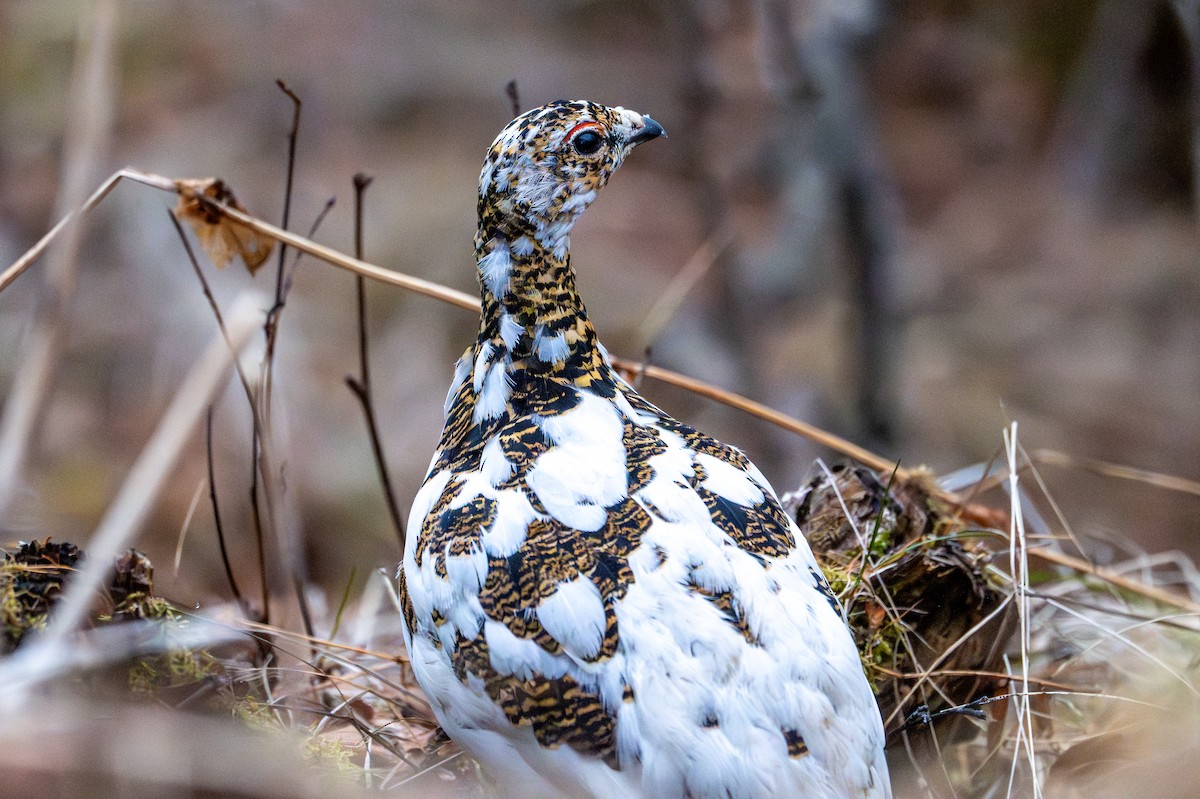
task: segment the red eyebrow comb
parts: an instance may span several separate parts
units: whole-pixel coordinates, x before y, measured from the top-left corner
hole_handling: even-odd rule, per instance
[[[589,121],[580,122],[573,126],[567,133],[565,138],[569,141],[582,130],[590,128],[596,128],[602,135],[604,131],[603,126],[598,122],[589,120]]]

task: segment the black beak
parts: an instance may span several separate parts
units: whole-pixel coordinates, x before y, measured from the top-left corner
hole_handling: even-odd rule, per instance
[[[643,116],[643,127],[634,134],[629,140],[629,145],[635,145],[661,136],[666,138],[667,134],[661,125],[647,116]]]

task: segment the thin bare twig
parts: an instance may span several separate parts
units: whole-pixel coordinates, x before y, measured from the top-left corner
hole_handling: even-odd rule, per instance
[[[250,615],[250,610],[238,586],[230,561],[220,513],[216,485],[213,446],[213,407],[210,403],[206,417],[206,453],[210,499],[220,554],[227,581],[238,605],[244,614]]]
[[[288,150],[285,177],[285,187],[281,226],[285,230],[289,226],[291,202],[293,191],[297,141],[302,107],[302,100],[281,80],[276,80],[277,87],[293,102],[292,124],[288,136]],[[275,293],[275,306],[268,318],[272,320],[281,308],[284,301],[284,276],[287,244],[281,242],[278,254]]]
[[[517,80],[515,78],[508,81],[505,87],[505,91],[511,103],[512,113],[514,117],[518,116],[521,112],[521,107]]]
[[[249,495],[252,525],[254,530],[259,569],[261,614],[264,622],[270,622],[271,615],[269,578],[266,565],[265,542],[265,534],[261,506],[259,500],[259,476],[265,469],[263,459],[260,455],[262,451],[262,427],[257,406],[252,403],[252,412],[251,470],[252,478]]]
[[[255,419],[251,492],[251,500],[254,510],[253,516],[260,552],[264,551],[265,527],[270,529],[279,548],[280,560],[292,581],[304,627],[309,633],[313,631],[300,560],[295,556],[299,542],[284,542],[285,531],[277,522],[275,511],[279,495],[269,488],[274,475],[264,466],[268,459],[268,441],[270,434],[275,355],[281,316],[286,300],[285,272],[287,243],[281,242],[278,255],[274,304],[263,323],[266,347],[260,369],[261,378],[257,396],[258,414]],[[302,102],[283,80],[276,80],[277,86],[293,103],[292,123],[288,135],[288,150],[281,227],[286,230],[289,224]],[[263,582],[265,598],[267,581],[264,567]],[[260,494],[259,485],[260,477],[264,484],[264,489]]]
[[[345,377],[346,384],[359,401],[363,411],[374,458],[383,488],[387,507],[399,542],[400,552],[404,553],[405,541],[405,525],[383,452],[373,401],[372,383],[370,378],[365,281],[363,275],[356,275],[360,376],[356,379],[352,374]],[[360,173],[354,177],[355,193],[355,257],[363,258],[362,203],[364,194],[371,181],[370,177]]]
[[[733,241],[733,236],[727,229],[713,233],[702,244],[677,273],[659,295],[639,326],[635,335],[633,349],[646,351],[675,315],[693,288],[709,271]]]

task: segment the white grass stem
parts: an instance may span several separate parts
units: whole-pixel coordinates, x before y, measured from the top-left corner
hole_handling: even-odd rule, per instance
[[[1004,432],[1004,445],[1009,470],[1008,481],[1010,500],[1010,572],[1013,576],[1014,593],[1018,618],[1021,681],[1023,686],[1030,685],[1029,664],[1032,651],[1030,626],[1028,554],[1018,467],[1019,446],[1017,439],[1018,424],[1014,421]],[[1043,797],[1034,744],[1033,715],[1028,695],[1015,698],[1017,714],[1017,737],[1010,774],[1009,795],[1012,791],[1018,759],[1023,749],[1029,767],[1029,774],[1034,799]]]

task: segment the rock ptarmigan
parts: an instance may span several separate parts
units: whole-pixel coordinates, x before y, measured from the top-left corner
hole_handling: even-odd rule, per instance
[[[665,134],[658,122],[628,109],[561,100],[527,112],[507,125],[489,150],[481,175],[475,244],[483,303],[479,336],[457,364],[439,445],[411,512],[400,578],[406,643],[415,675],[446,732],[481,762],[506,795],[526,797],[890,797],[880,717],[852,640],[807,544],[762,474],[742,453],[674,419],[646,400],[614,371],[577,294],[568,245],[572,226],[634,146]]]

